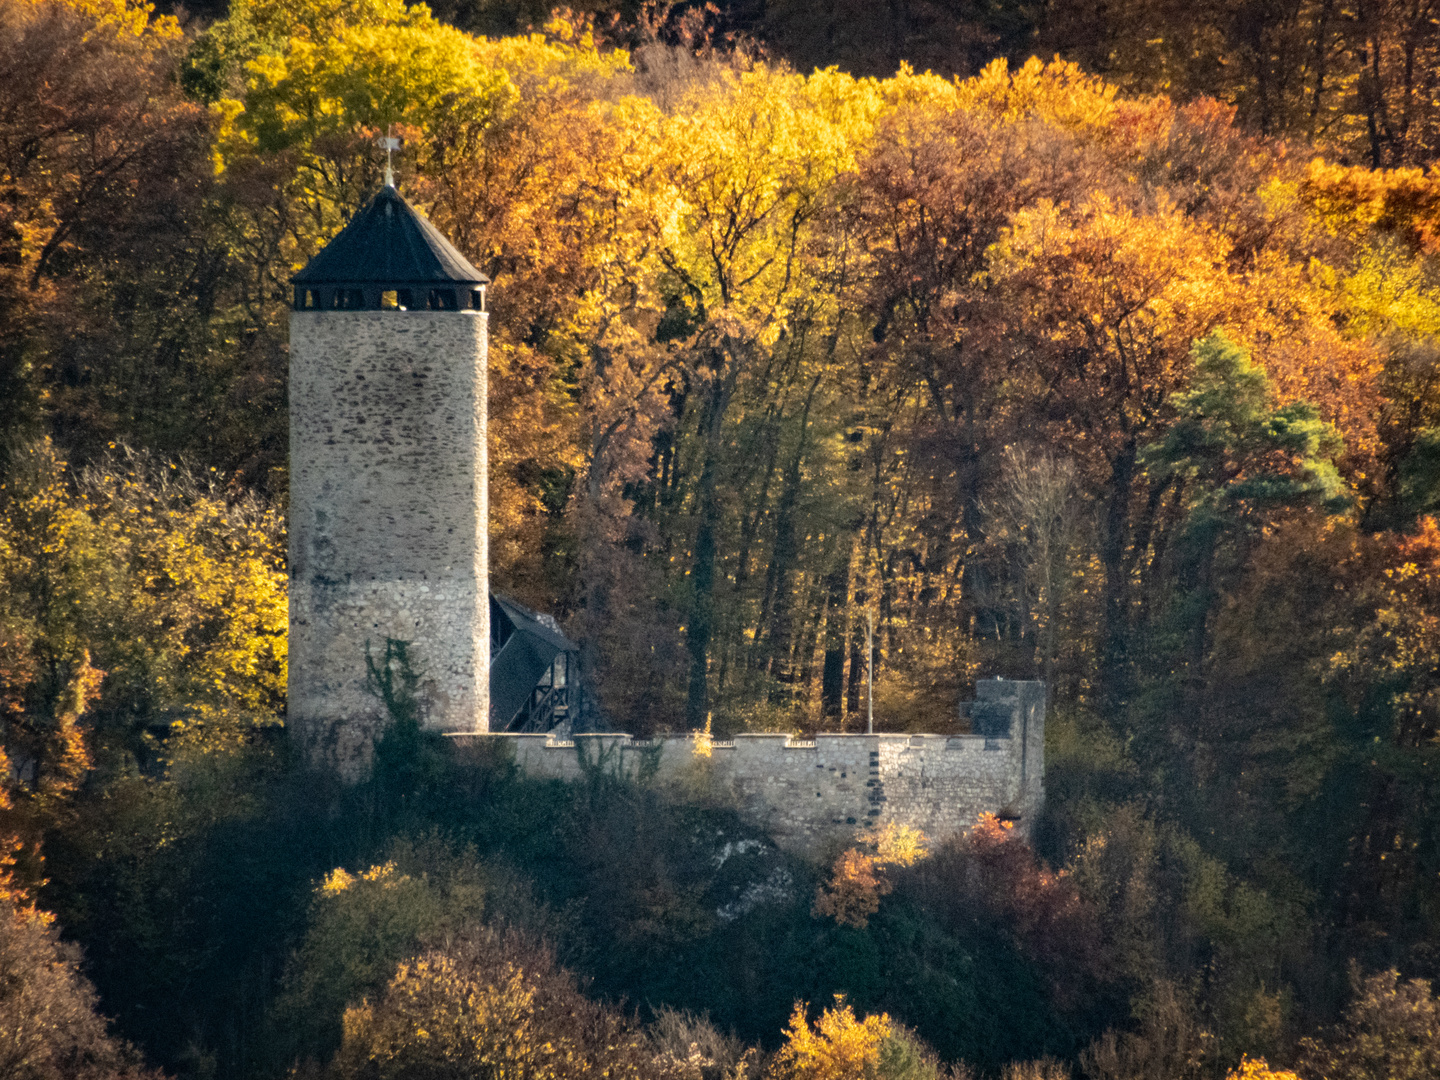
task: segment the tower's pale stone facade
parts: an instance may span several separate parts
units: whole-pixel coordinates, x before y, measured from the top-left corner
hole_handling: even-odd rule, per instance
[[[418,679],[424,726],[447,732],[488,730],[490,646],[488,583],[486,413],[487,318],[468,279],[485,280],[473,268],[447,279],[419,279],[416,267],[386,267],[386,231],[371,229],[367,244],[356,245],[353,225],[333,241],[346,265],[326,267],[327,247],[299,277],[290,327],[289,721],[311,760],[356,779],[368,770],[373,744],[389,717],[370,680],[367,658],[383,665],[388,641],[404,642]],[[411,233],[419,219],[389,188],[392,205],[384,214],[412,214]],[[433,244],[438,235],[426,222],[421,239]],[[372,280],[362,278],[366,267],[378,264]]]

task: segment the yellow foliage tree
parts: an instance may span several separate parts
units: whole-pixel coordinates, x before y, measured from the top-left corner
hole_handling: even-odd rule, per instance
[[[222,98],[212,107],[222,122],[217,143],[218,165],[234,175],[238,193],[243,195],[245,178],[271,160],[283,162],[278,193],[283,203],[238,204],[246,211],[235,223],[245,243],[272,247],[283,260],[269,270],[284,279],[336,232],[376,183],[381,156],[372,141],[394,124],[423,137],[457,116],[473,129],[482,129],[515,100],[515,91],[505,74],[486,67],[469,37],[436,21],[422,4],[410,8],[399,2],[361,5],[362,11],[351,12],[328,5],[244,8],[261,38],[278,41],[275,51],[262,51],[244,64],[244,99]],[[278,297],[284,295],[283,279],[269,285]],[[280,211],[281,220],[266,220],[266,211]]]
[[[394,1008],[379,1016],[368,1004],[346,1010],[344,1039],[352,1045],[363,1044],[380,1077],[404,1075],[413,1057],[435,1058],[488,1075],[549,1076],[555,1068],[554,1057],[566,1062],[576,1054],[572,1044],[548,1040],[537,1032],[534,996],[521,969],[510,965],[498,982],[481,984],[465,978],[451,957],[434,955],[401,964],[389,986]]]
[[[892,1034],[892,1022],[887,1014],[870,1015],[860,1019],[842,995],[836,995],[834,1008],[825,1009],[812,1027],[808,1021],[806,1004],[797,1002],[791,1015],[783,1043],[767,1074],[768,1080],[874,1080],[879,1074],[882,1046]]]
[[[4,702],[4,743],[31,809],[48,813],[77,787],[90,766],[91,736],[97,725],[109,728],[113,750],[139,751],[149,729],[168,727],[173,744],[187,744],[199,752],[247,738],[256,726],[277,723],[286,683],[287,586],[280,515],[254,500],[234,500],[174,467],[156,467],[143,458],[116,456],[103,466],[73,477],[48,443],[30,448],[0,494],[0,637],[0,702]]]
[[[889,822],[871,834],[870,841],[874,846],[879,864],[909,867],[924,858],[928,852],[928,840],[919,829],[896,822]]]
[[[1299,1080],[1299,1075],[1291,1070],[1273,1069],[1264,1058],[1254,1058],[1243,1056],[1240,1064],[1228,1072],[1225,1080]]]
[[[641,1035],[616,1014],[580,995],[569,976],[555,967],[549,953],[518,938],[474,928],[447,943],[400,964],[381,996],[345,1010],[343,1044],[332,1067],[338,1077],[488,1076],[566,1080],[599,1075],[624,1080],[654,1073],[649,1048]]]

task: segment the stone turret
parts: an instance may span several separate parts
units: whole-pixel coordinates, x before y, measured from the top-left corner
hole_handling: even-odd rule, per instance
[[[289,722],[313,762],[328,764],[353,780],[367,772],[374,739],[388,719],[369,682],[366,656],[383,665],[388,642],[402,642],[418,676],[424,725],[445,732],[488,730],[490,649],[487,520],[487,279],[388,184],[295,278],[290,330]]]
[[[1009,755],[1009,794],[1002,812],[1014,816],[1026,834],[1044,803],[1044,730],[1047,694],[1046,684],[1040,681],[1007,680],[998,678],[976,681],[975,702],[968,704],[972,731],[993,744],[1005,739]]]

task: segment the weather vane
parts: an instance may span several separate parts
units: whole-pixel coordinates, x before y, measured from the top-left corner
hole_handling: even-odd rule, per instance
[[[392,165],[392,153],[401,148],[402,140],[391,135],[391,126],[387,124],[387,135],[378,141],[378,145],[386,151],[385,186],[394,187],[394,177]]]

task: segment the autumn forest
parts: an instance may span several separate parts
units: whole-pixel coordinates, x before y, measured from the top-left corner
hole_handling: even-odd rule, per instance
[[[241,0],[154,11],[128,0],[0,0],[0,1075],[25,1080],[570,1080],[1370,1080],[1440,1076],[1440,552],[1440,6],[1430,0],[784,1],[662,7],[601,0],[558,10],[522,0]],[[877,730],[958,733],[977,678],[1043,679],[1049,687],[1044,813],[1025,836],[990,816],[954,840],[872,831],[819,865],[782,853],[705,784],[530,780],[500,757],[461,765],[398,698],[368,779],[351,786],[311,771],[286,736],[287,281],[379,186],[389,133],[399,187],[490,278],[491,565],[496,588],[556,617],[575,641],[597,716],[632,734],[859,731],[867,715],[867,626],[873,626]]]

